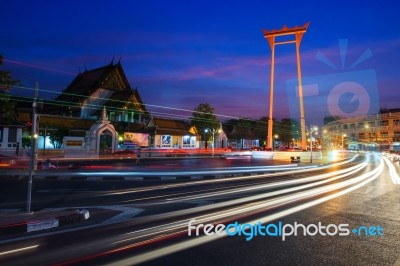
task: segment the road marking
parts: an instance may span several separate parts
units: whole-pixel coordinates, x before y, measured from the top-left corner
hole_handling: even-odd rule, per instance
[[[120,211],[122,212],[114,216],[103,222],[101,223],[103,224],[107,224],[119,222],[132,218],[145,210],[142,209],[124,206],[115,205],[117,206],[101,206],[101,208],[106,209],[118,211]]]

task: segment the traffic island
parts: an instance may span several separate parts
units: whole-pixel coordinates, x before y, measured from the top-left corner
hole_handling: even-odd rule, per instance
[[[51,229],[68,225],[75,223],[81,222],[89,219],[90,217],[89,211],[85,209],[76,209],[78,210],[58,211],[47,211],[27,213],[15,212],[0,212],[0,238],[14,236],[12,235],[17,235]]]

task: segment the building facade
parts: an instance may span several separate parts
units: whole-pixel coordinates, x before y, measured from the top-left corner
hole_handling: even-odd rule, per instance
[[[400,109],[382,109],[378,114],[352,118],[341,119],[327,123],[322,129],[324,148],[345,149],[383,150],[395,148],[400,145]]]
[[[0,117],[0,155],[14,156],[18,156],[20,152],[20,148],[22,144],[22,129],[26,126],[19,122],[15,121],[11,121],[11,120]]]
[[[195,126],[191,127],[186,121],[170,119],[153,117],[149,122],[145,130],[149,135],[150,140],[149,143],[149,147],[159,149],[181,148],[186,149],[193,149],[199,147],[199,143],[197,137],[197,132]]]

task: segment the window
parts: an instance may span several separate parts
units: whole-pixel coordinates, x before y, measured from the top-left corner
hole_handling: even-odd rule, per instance
[[[393,124],[396,126],[399,126],[400,124],[400,119],[395,119],[397,120],[393,120]]]
[[[396,138],[400,138],[400,131],[395,131],[394,134],[395,139]]]
[[[17,140],[17,129],[15,128],[9,128],[8,137],[8,142],[16,142]]]
[[[383,121],[379,121],[378,124],[380,126],[389,126],[389,121],[387,120],[381,120]]]
[[[380,135],[381,138],[388,138],[388,132],[381,132]]]
[[[371,121],[367,124],[371,127],[375,127],[376,124],[375,121]]]
[[[343,125],[342,127],[343,129],[347,129],[348,127],[347,123],[346,125]]]
[[[355,129],[355,124],[350,124],[350,129]]]
[[[190,136],[183,136],[183,147],[190,147],[191,141],[191,140]]]
[[[359,133],[358,135],[360,139],[364,139],[365,137],[365,133]]]
[[[358,123],[358,126],[356,127],[360,128],[364,128],[364,123]]]
[[[171,147],[172,145],[172,140],[171,135],[162,135],[161,140],[161,147]]]
[[[3,128],[0,128],[0,142],[2,142],[3,138]]]
[[[370,138],[376,138],[376,133],[374,132],[370,132],[369,135]]]

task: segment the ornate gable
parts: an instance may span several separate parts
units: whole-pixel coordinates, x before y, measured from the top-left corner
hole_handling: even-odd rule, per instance
[[[135,93],[132,93],[130,97],[127,99],[126,104],[125,106],[129,109],[138,110],[138,111],[147,112],[147,111],[144,106],[142,102],[136,97]]]
[[[107,73],[101,82],[100,85],[102,88],[107,89],[113,90],[124,91],[130,89],[129,83],[128,83],[124,73],[123,72],[119,65],[116,65],[112,70]]]

